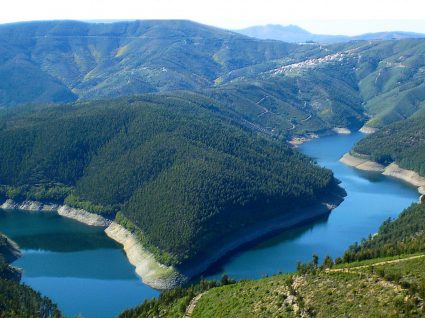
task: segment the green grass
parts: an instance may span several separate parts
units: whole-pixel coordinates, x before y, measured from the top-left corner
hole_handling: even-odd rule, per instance
[[[236,284],[212,289],[204,294],[196,306],[192,318],[238,317],[242,318],[255,317],[293,317],[294,315],[290,307],[285,305],[285,301],[288,291],[288,284],[290,284],[291,280],[289,275],[281,275],[264,279],[258,281],[243,281]]]
[[[302,312],[317,317],[419,317],[425,315],[415,302],[415,293],[411,293],[406,282],[411,286],[422,282],[425,277],[425,258],[408,260],[397,263],[378,266],[372,264],[397,258],[382,258],[351,264],[353,266],[370,265],[370,267],[344,272],[320,272],[303,275],[278,275],[273,277],[252,281],[243,281],[236,284],[212,289],[205,293],[198,303],[192,317],[200,318],[225,317],[293,317]],[[295,295],[295,303],[300,311],[295,313],[293,308],[288,303],[289,295]],[[385,275],[380,274],[381,269],[385,269]]]

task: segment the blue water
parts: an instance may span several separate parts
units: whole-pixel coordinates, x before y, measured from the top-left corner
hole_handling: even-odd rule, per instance
[[[405,208],[418,199],[418,194],[415,188],[392,178],[383,176],[377,173],[362,172],[346,166],[339,162],[339,158],[345,153],[350,150],[354,143],[364,137],[360,132],[349,135],[341,135],[325,137],[306,143],[299,148],[302,152],[316,159],[319,165],[326,167],[332,170],[337,178],[342,181],[341,185],[346,191],[348,195],[342,204],[332,211],[329,217],[310,225],[288,231],[253,246],[234,255],[215,267],[206,278],[217,279],[225,273],[236,279],[256,278],[281,272],[295,271],[297,261],[310,261],[313,254],[319,255],[322,259],[327,255],[334,257],[341,256],[350,245],[376,232],[383,221],[389,217],[394,218]]]
[[[87,318],[103,318],[114,317],[126,308],[135,306],[158,295],[157,291],[142,283],[135,273],[133,268],[128,262],[120,246],[108,238],[101,229],[87,226],[51,213],[28,213],[17,211],[7,212],[0,210],[0,230],[18,243],[24,255],[13,264],[24,269],[23,282],[52,299],[69,318],[79,314]]]
[[[86,318],[97,317],[107,318],[114,317],[126,308],[132,307],[158,295],[157,291],[143,284],[136,276],[133,268],[128,262],[121,248],[106,236],[101,229],[90,227],[54,214],[42,213],[7,212],[0,210],[0,231],[17,241],[23,251],[23,257],[13,264],[24,269],[23,282],[49,297],[70,317],[80,313]],[[340,163],[339,158],[353,146],[364,135],[357,134],[325,137],[305,144],[299,149],[304,153],[315,158],[319,164],[333,170],[348,194],[344,202],[327,217],[310,225],[287,231],[243,250],[226,259],[219,265],[215,266],[207,277],[213,279],[221,278],[223,272],[236,279],[257,278],[267,275],[295,270],[297,261],[310,261],[313,254],[318,254],[322,258],[327,255],[334,257],[341,256],[348,246],[377,231],[382,222],[389,217],[393,218],[418,198],[416,189],[399,181],[374,173],[361,172]]]

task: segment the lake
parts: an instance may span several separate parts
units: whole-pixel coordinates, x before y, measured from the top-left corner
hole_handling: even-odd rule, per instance
[[[376,233],[380,225],[389,217],[396,218],[402,210],[418,200],[419,195],[416,188],[395,179],[377,173],[363,172],[347,166],[339,162],[339,158],[351,149],[354,144],[365,136],[359,132],[348,135],[334,135],[313,140],[300,146],[300,150],[305,154],[315,158],[318,164],[332,170],[348,194],[343,203],[331,212],[329,216],[312,224],[293,229],[249,247],[225,259],[211,269],[205,278],[217,279],[226,274],[233,278],[238,279],[258,278],[280,272],[295,271],[297,261],[307,262],[311,260],[313,254],[317,254],[322,260],[327,254],[334,258],[342,255],[348,246],[365,238],[370,234]]]
[[[102,229],[90,227],[59,216],[53,213],[42,213],[6,212],[0,210],[0,230],[13,239],[21,246],[24,256],[13,264],[24,269],[23,282],[51,298],[69,318],[81,312],[86,318],[97,317],[114,317],[125,308],[134,306],[158,295],[157,291],[145,285],[138,279],[120,247],[103,233]],[[397,180],[375,173],[361,172],[340,163],[339,158],[364,136],[358,132],[350,135],[340,135],[325,137],[306,143],[299,148],[302,152],[315,158],[319,164],[333,170],[348,194],[343,203],[328,216],[309,225],[286,231],[281,234],[245,248],[225,259],[211,269],[205,276],[212,279],[220,278],[225,273],[234,279],[256,278],[281,272],[295,271],[297,261],[310,261],[313,254],[317,254],[322,258],[327,255],[334,257],[341,256],[348,246],[377,231],[382,222],[389,217],[394,218],[405,208],[418,199],[418,194],[415,188]]]

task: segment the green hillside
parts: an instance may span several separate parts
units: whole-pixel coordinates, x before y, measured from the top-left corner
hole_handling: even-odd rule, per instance
[[[420,115],[410,119],[405,120],[386,126],[379,131],[363,139],[354,146],[354,152],[360,154],[368,156],[372,160],[386,165],[394,161],[403,168],[416,171],[420,175],[425,176],[425,127],[424,116]]]
[[[282,79],[299,84],[301,80],[314,88],[307,92],[319,92],[315,99],[305,101],[314,109],[321,108],[323,114],[330,113],[343,109],[348,105],[355,109],[358,107],[370,117],[367,125],[374,127],[380,127],[409,117],[424,109],[425,92],[424,88],[425,44],[424,39],[407,39],[388,41],[359,41],[342,44],[323,45],[319,48],[314,46],[305,51],[294,52],[288,56],[280,59],[246,67],[225,75],[222,82],[242,82],[248,79],[254,81],[272,79]],[[346,104],[350,100],[355,105]]]
[[[62,106],[21,107],[4,114],[0,119],[0,179],[3,184],[2,195],[16,200],[31,199],[63,202],[112,216],[119,211],[120,221],[128,227],[136,226],[142,233],[142,238],[162,263],[177,264],[199,257],[207,245],[211,250],[222,245],[239,230],[254,226],[258,222],[272,219],[294,210],[322,202],[324,194],[339,193],[332,172],[312,164],[311,160],[290,148],[284,142],[256,134],[217,116],[205,108],[205,99],[192,97],[191,101],[170,95],[148,95],[144,97],[80,103]]]
[[[274,276],[257,280],[248,280],[235,283],[224,277],[221,283],[203,282],[186,289],[178,289],[165,292],[157,299],[146,302],[138,307],[128,310],[121,314],[119,318],[150,317],[181,317],[186,313],[188,317],[326,317],[425,317],[424,300],[425,294],[425,238],[424,234],[425,206],[415,204],[404,211],[397,220],[384,222],[377,235],[351,247],[342,258],[337,259],[337,266],[327,258],[320,267],[317,260],[298,268],[305,268],[297,273]]]
[[[425,88],[424,84],[425,72],[425,42],[421,40],[409,39],[411,40],[386,41],[378,44],[373,47],[368,47],[360,52],[361,56],[359,63],[358,73],[360,78],[359,86],[361,91],[361,94],[366,103],[365,109],[373,118],[369,121],[368,125],[377,127],[410,117],[425,106],[424,102],[425,98]]]
[[[279,103],[304,113],[318,118],[312,125],[316,132],[334,126],[361,125],[364,110],[371,118],[367,125],[377,127],[409,117],[423,107],[424,96],[425,39],[411,39],[388,41],[361,41],[323,45],[300,45],[268,40],[259,40],[231,32],[187,21],[148,20],[144,21],[109,23],[87,23],[72,21],[58,21],[9,24],[0,26],[0,80],[0,106],[10,106],[28,103],[51,102],[67,102],[79,99],[92,99],[140,94],[150,92],[181,90],[197,90],[218,86],[231,84],[230,89],[236,84],[238,90],[250,85],[269,87],[273,92],[280,91]],[[273,127],[281,128],[284,121],[291,121],[292,114],[285,112],[269,112],[257,121],[262,128]],[[247,105],[248,113],[255,112],[258,107]],[[291,133],[306,133],[311,127]],[[302,118],[295,117],[298,127]]]
[[[141,21],[104,24],[93,24],[71,21],[53,21],[0,25],[0,83],[0,106],[7,107],[24,104],[49,102],[62,103],[78,100],[96,99],[143,94],[147,92],[194,91],[213,98],[215,104],[220,104],[219,112],[257,130],[278,135],[299,134],[323,131],[337,126],[360,127],[365,120],[356,82],[345,83],[345,73],[323,72],[306,76],[301,80],[288,77],[276,80],[263,78],[261,73],[282,64],[295,63],[309,58],[322,57],[341,48],[322,49],[317,45],[303,46],[275,41],[256,40],[231,32],[187,21]]]
[[[5,106],[28,103],[47,102],[68,102],[78,98],[85,99],[125,96],[150,92],[183,89],[196,89],[211,86],[216,78],[226,72],[249,65],[260,63],[285,56],[293,49],[293,45],[275,41],[261,41],[248,38],[238,34],[188,21],[146,20],[142,21],[111,23],[87,23],[72,21],[35,22],[0,25],[0,104]]]
[[[112,23],[87,23],[72,21],[56,21],[0,25],[0,106],[7,107],[24,104],[45,102],[64,103],[72,101],[135,95],[151,92],[188,91],[207,91],[225,104],[225,113],[234,112],[256,126],[269,131],[288,132],[292,135],[323,131],[335,127],[359,128],[364,122],[366,112],[371,118],[367,125],[378,127],[410,117],[423,108],[424,95],[425,39],[411,39],[388,41],[361,41],[323,45],[300,45],[268,40],[259,40],[231,32],[187,21],[150,20]]]
[[[352,262],[375,258],[395,256],[405,254],[410,254],[425,251],[425,204],[414,204],[407,209],[403,211],[397,219],[386,221],[380,228],[377,235],[352,246],[346,252],[343,258],[344,262]]]

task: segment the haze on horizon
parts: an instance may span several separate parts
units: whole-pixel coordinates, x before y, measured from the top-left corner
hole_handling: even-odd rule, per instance
[[[212,1],[198,0],[157,0],[153,1],[123,0],[118,2],[114,0],[105,0],[101,2],[90,0],[76,0],[72,1],[52,0],[15,0],[4,4],[0,14],[0,23],[6,23],[39,20],[56,20],[65,19],[91,21],[106,20],[163,19],[187,19],[206,24],[228,29],[240,29],[255,25],[276,24],[286,25],[291,24],[297,25],[313,33],[320,34],[331,34],[354,35],[373,32],[388,31],[407,31],[425,33],[425,19],[423,15],[425,11],[425,0],[393,0],[384,2],[364,0],[299,0],[295,1],[277,0],[267,0],[263,1],[253,0],[216,0]]]

